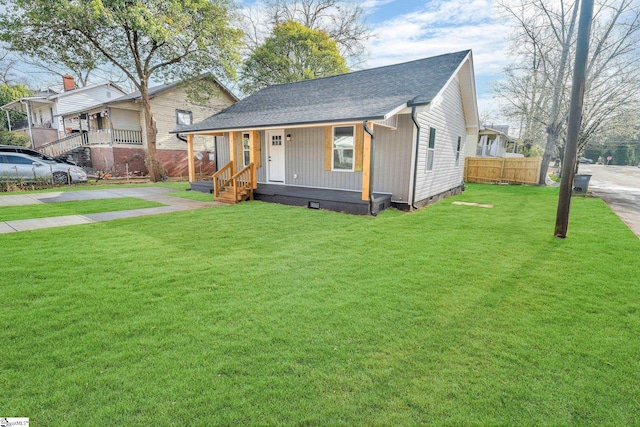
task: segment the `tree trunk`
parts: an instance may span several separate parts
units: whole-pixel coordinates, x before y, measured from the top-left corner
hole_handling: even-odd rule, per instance
[[[161,181],[164,175],[164,170],[157,156],[156,146],[157,128],[156,122],[153,116],[148,91],[148,86],[146,81],[141,84],[141,95],[143,108],[145,115],[145,123],[147,131],[147,155],[145,162],[148,169],[150,180],[153,182],[157,182]]]
[[[551,136],[550,134],[547,134],[547,141],[542,159],[539,178],[538,185],[546,185],[546,177],[547,175],[552,153],[554,149],[554,143],[550,142]]]
[[[547,129],[547,139],[539,176],[539,185],[545,185],[551,156],[557,146],[557,142],[562,126],[560,110],[561,103],[564,93],[566,70],[568,65],[570,52],[572,44],[574,31],[577,17],[578,3],[573,5],[573,9],[566,33],[564,29],[567,24],[563,19],[561,23],[562,29],[561,33],[564,37],[559,41],[562,47],[561,56],[553,87],[553,99],[551,107]]]

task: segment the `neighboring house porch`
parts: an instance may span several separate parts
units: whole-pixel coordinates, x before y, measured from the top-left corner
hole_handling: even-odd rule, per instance
[[[516,139],[508,135],[509,126],[495,126],[491,127],[481,127],[478,140],[475,146],[470,146],[471,152],[466,153],[469,157],[523,157],[523,155],[517,154],[517,143]]]

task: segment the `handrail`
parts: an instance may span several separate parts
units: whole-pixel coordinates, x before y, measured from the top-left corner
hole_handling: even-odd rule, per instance
[[[253,166],[255,164],[251,163],[245,167],[241,170],[239,171],[230,178],[232,180],[236,179],[241,175],[245,173],[246,171],[251,170],[252,172]]]
[[[235,200],[238,200],[238,190],[239,188],[251,191],[253,191],[253,184],[252,179],[253,173],[254,163],[251,163],[239,171],[231,177],[231,179],[234,191],[234,196]],[[251,196],[251,200],[253,200],[253,196]]]
[[[228,185],[231,180],[231,171],[233,167],[233,161],[230,161],[229,163],[219,170],[213,174],[214,196],[219,196],[221,190]]]
[[[57,156],[74,149],[83,146],[87,144],[87,133],[76,133],[55,141],[43,144],[37,150],[51,156]]]
[[[239,171],[232,175],[231,174],[233,164],[233,160],[212,175],[214,187],[214,197],[219,196],[221,191],[226,187],[232,187],[235,200],[237,200],[239,190],[248,190],[252,192],[254,185],[252,178],[254,174],[255,163],[251,163]]]
[[[54,141],[46,143],[36,149],[41,152],[51,156],[57,156],[72,150],[83,146],[96,145],[130,144],[131,145],[142,145],[142,130],[128,130],[114,129],[112,130],[93,131],[85,132],[75,133]]]

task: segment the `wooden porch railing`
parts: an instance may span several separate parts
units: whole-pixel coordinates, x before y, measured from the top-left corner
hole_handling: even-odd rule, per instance
[[[213,177],[214,193],[214,197],[219,196],[221,191],[227,186],[229,185],[232,176],[231,172],[233,168],[233,161],[231,161],[221,169],[214,173]]]
[[[231,179],[233,187],[233,192],[237,201],[240,192],[247,192],[247,197],[248,195],[252,201],[253,199],[253,194],[254,184],[252,179],[253,173],[254,163],[251,163],[234,175]]]
[[[38,148],[39,151],[48,155],[55,157],[77,148],[88,144],[88,138],[86,133],[77,133],[66,137],[53,142],[47,143]]]
[[[143,144],[142,137],[142,130],[131,130],[113,129],[112,139],[113,143],[118,144],[124,144],[141,145]]]
[[[232,203],[236,203],[239,201],[248,199],[253,200],[253,189],[257,186],[253,180],[255,164],[251,163],[233,175],[231,173],[233,166],[233,160],[213,175],[214,193],[214,198]]]
[[[58,156],[77,148],[90,145],[108,145],[119,144],[142,145],[142,130],[128,130],[114,129],[112,130],[105,130],[76,133],[55,141],[42,145],[38,150],[51,156]]]

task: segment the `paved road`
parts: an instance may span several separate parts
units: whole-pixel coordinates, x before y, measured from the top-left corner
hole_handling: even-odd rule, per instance
[[[591,174],[592,176],[589,187],[589,192],[603,199],[611,208],[629,227],[640,239],[640,168],[637,167],[625,166],[586,165],[581,163],[578,174]]]
[[[14,206],[71,201],[94,200],[128,197],[133,197],[156,202],[166,205],[161,207],[139,209],[81,215],[74,215],[3,222],[0,217],[0,234],[38,229],[107,221],[117,219],[151,215],[225,205],[218,202],[202,202],[176,197],[169,195],[176,190],[157,187],[141,187],[139,188],[131,188],[96,190],[87,190],[67,192],[54,192],[19,195],[8,195],[0,196],[0,206]]]

